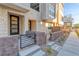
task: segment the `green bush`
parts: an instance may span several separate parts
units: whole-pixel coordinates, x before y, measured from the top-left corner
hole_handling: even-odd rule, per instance
[[[47,51],[47,55],[52,55],[52,50],[51,46],[48,46]]]

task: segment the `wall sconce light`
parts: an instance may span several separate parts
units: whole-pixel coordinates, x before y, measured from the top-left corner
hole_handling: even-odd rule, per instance
[[[53,23],[52,26],[53,28]]]
[[[40,23],[41,24],[43,24],[42,20]]]
[[[46,23],[45,26],[48,27],[48,23]]]

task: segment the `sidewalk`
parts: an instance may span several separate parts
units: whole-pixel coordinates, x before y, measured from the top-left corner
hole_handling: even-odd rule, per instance
[[[63,46],[63,47],[58,54],[58,56],[78,56],[79,54],[79,38],[78,38],[76,33],[75,32],[71,32],[68,38]]]

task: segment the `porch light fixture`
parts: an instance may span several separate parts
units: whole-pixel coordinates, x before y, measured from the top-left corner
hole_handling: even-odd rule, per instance
[[[53,23],[52,26],[53,28]]]
[[[41,24],[43,24],[42,20],[40,23]]]
[[[48,27],[48,23],[46,23],[45,26]]]

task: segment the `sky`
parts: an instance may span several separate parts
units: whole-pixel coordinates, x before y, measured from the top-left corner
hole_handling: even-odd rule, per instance
[[[66,15],[70,15],[71,13],[73,20],[74,18],[73,23],[74,24],[78,23],[79,25],[79,3],[65,3],[64,6],[64,17]]]

